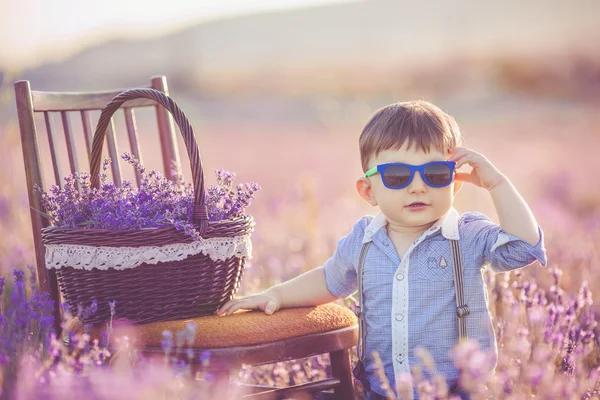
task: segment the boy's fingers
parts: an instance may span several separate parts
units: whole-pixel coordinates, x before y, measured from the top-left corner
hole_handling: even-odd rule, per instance
[[[251,301],[251,298],[245,298],[245,299],[238,301],[231,307],[227,311],[227,315],[231,315],[234,312],[240,309],[252,309],[256,308],[255,304]]]
[[[218,315],[220,315],[225,313],[242,300],[238,299],[233,299],[231,300],[230,300],[221,307],[217,312]]]
[[[265,309],[265,313],[270,315],[273,314],[276,310],[276,305],[274,301],[273,300],[269,300],[266,305]]]
[[[478,162],[478,160],[473,155],[469,154],[466,154],[462,156],[456,161],[456,165],[455,168],[458,169],[463,166],[463,165],[468,164],[474,167],[474,164]]]
[[[220,311],[220,315],[230,315],[231,313],[231,312],[235,311],[235,310],[237,306],[237,302],[232,302],[228,307],[224,308]]]
[[[226,310],[232,305],[233,301],[231,301],[231,300],[227,302],[222,306],[215,312],[216,315],[220,315],[221,314]]]
[[[448,158],[448,161],[456,161],[465,156],[469,154],[468,153],[466,150],[461,149],[457,151],[452,155],[452,156]]]
[[[460,147],[460,146],[449,150],[449,153],[455,154],[461,152],[471,154],[480,154],[475,151],[469,148],[465,147]]]
[[[237,304],[229,308],[225,314],[228,315],[230,315],[241,307],[239,304]]]
[[[449,150],[449,153],[455,153],[461,150],[467,149],[464,147],[458,146],[456,147],[455,147]]]
[[[471,172],[457,172],[455,177],[456,179],[457,180],[470,183],[473,183],[472,179],[472,175]]]
[[[455,168],[457,169],[461,167],[465,164],[465,159],[470,156],[467,154],[459,154],[461,155],[456,155],[458,156],[453,158],[455,159],[449,161],[454,161],[456,164]]]
[[[452,156],[448,158],[448,161],[454,161],[456,162],[461,159],[465,157],[468,157],[473,160],[476,159],[483,157],[481,154],[469,149],[465,148],[456,148],[459,149]]]
[[[240,309],[263,309],[265,313],[270,314],[274,313],[277,309],[277,305],[275,301],[270,299],[265,303],[259,302],[260,299],[253,296],[245,298],[231,300],[226,303],[213,314],[218,315],[230,315],[234,312]]]
[[[218,315],[221,311],[223,309],[230,303],[228,302],[224,304],[220,307],[213,313],[216,315]]]

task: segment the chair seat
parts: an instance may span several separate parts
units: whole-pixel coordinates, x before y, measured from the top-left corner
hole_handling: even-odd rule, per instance
[[[174,333],[185,329],[187,323],[192,322],[196,324],[196,333],[192,347],[196,349],[207,349],[236,347],[254,345],[283,340],[308,335],[327,332],[350,327],[357,324],[357,318],[351,310],[333,303],[312,307],[282,309],[271,315],[267,315],[262,311],[238,310],[230,316],[207,316],[190,319],[149,323],[136,325],[120,320],[113,320],[113,332],[112,337],[121,337],[125,335],[134,340],[136,346],[151,347],[160,347],[163,339],[163,331],[168,330]],[[83,333],[83,324],[75,317],[65,327],[65,332]],[[107,330],[106,326],[91,327],[90,337],[98,338]]]

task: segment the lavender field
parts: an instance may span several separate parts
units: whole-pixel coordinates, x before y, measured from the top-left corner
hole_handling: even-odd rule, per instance
[[[372,112],[388,103],[419,98],[433,102],[456,118],[465,139],[464,145],[484,154],[513,182],[532,209],[545,234],[548,266],[536,264],[512,273],[486,273],[490,307],[498,340],[499,362],[493,373],[488,358],[472,341],[456,349],[455,362],[463,369],[463,384],[474,399],[485,399],[485,388],[497,399],[600,399],[600,312],[594,300],[600,297],[600,55],[598,51],[597,2],[583,1],[577,7],[554,1],[485,3],[467,0],[430,6],[427,2],[353,1],[287,12],[255,14],[190,26],[160,36],[89,43],[82,38],[73,49],[23,71],[0,64],[0,360],[0,399],[237,399],[246,394],[233,383],[228,395],[210,373],[193,374],[185,358],[210,366],[210,354],[186,349],[195,335],[201,335],[192,324],[180,332],[163,332],[164,355],[150,361],[136,352],[136,337],[109,330],[98,342],[88,335],[74,335],[67,344],[52,335],[51,301],[38,290],[32,267],[35,261],[24,167],[12,83],[27,78],[37,90],[101,90],[147,84],[152,75],[167,74],[171,94],[195,127],[207,183],[215,184],[215,169],[236,172],[236,183],[255,182],[261,187],[247,211],[257,221],[252,237],[253,257],[246,267],[238,296],[253,294],[325,263],[359,217],[378,212],[360,199],[353,186],[361,171],[358,148],[359,133]],[[331,373],[327,355],[273,365],[242,368],[233,379],[241,383],[286,386],[321,379]],[[161,168],[154,111],[148,108],[136,114],[146,170]],[[490,197],[483,190],[466,184],[454,202],[458,212],[479,211],[498,221]],[[420,371],[413,371],[421,399],[449,399],[444,380],[420,381]],[[38,116],[37,122],[46,185],[54,183],[43,116]],[[119,152],[129,151],[123,117],[116,117]],[[182,139],[178,142],[185,182],[190,182],[190,169]],[[59,117],[54,120],[63,159],[66,155]],[[80,121],[71,119],[79,146],[83,144]],[[77,156],[82,171],[89,171],[87,156],[82,152]],[[121,162],[125,178],[133,180],[135,171]],[[423,367],[435,373],[435,366],[424,352]],[[355,302],[352,297],[337,302],[353,310]],[[66,311],[66,319],[94,308]],[[360,383],[356,382],[355,399],[363,399]],[[398,393],[405,396],[407,388],[399,381]],[[173,355],[179,350],[185,354],[183,361]],[[311,399],[309,395],[298,394],[294,399]],[[63,43],[75,46],[75,36]],[[119,304],[112,311],[119,317]]]
[[[597,312],[592,300],[599,295],[598,278],[600,227],[600,190],[595,179],[600,168],[597,155],[600,145],[598,103],[585,102],[565,104],[549,100],[507,101],[484,108],[447,99],[447,110],[454,110],[468,145],[486,155],[511,179],[530,204],[545,232],[549,263],[546,268],[536,264],[518,272],[486,276],[499,346],[500,358],[495,374],[490,374],[485,354],[479,354],[474,343],[457,349],[456,362],[461,365],[474,399],[485,382],[497,398],[516,399],[600,398]],[[248,211],[256,218],[253,257],[244,277],[239,294],[251,294],[323,263],[334,251],[338,239],[346,234],[358,217],[375,212],[354,193],[354,180],[360,173],[356,140],[369,105],[344,120],[276,122],[233,123],[199,118],[192,101],[181,103],[196,127],[205,169],[236,171],[239,182],[256,181],[262,188]],[[94,398],[224,398],[218,388],[189,384],[187,366],[169,360],[170,350],[178,344],[185,346],[186,335],[201,334],[190,327],[187,331],[165,336],[165,359],[153,364],[136,356],[134,337],[110,337],[111,345],[125,356],[112,363],[108,350],[90,342],[88,336],[77,337],[68,348],[49,336],[48,303],[31,285],[28,265],[33,263],[29,215],[18,131],[15,119],[7,119],[0,129],[0,146],[5,149],[0,182],[0,270],[2,274],[3,310],[0,341],[1,389],[22,398],[77,398],[92,393]],[[242,369],[238,378],[240,382],[285,385],[317,379],[326,375],[329,360],[325,356],[275,365]],[[457,198],[458,211],[479,210],[495,217],[488,194],[466,186]],[[437,381],[418,384],[423,399],[444,398],[444,384]],[[151,165],[156,146],[150,139],[145,141],[146,158]],[[339,303],[352,307],[353,302],[349,299]]]

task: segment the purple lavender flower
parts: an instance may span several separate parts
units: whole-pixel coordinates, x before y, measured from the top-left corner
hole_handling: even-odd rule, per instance
[[[111,162],[109,158],[104,160],[100,177],[101,183],[99,189],[91,189],[91,176],[85,172],[66,176],[63,188],[53,185],[47,193],[36,187],[41,192],[43,212],[53,226],[78,228],[125,230],[145,228],[174,226],[177,230],[182,230],[196,241],[201,238],[192,223],[192,216],[194,193],[192,185],[183,183],[180,178],[174,183],[155,170],[147,172],[139,160],[129,153],[123,153],[122,158],[136,169],[141,177],[140,187],[135,187],[131,181],[124,181],[120,188],[108,181],[107,171]],[[253,182],[234,186],[235,173],[222,170],[216,170],[217,186],[209,186],[206,192],[206,203],[210,221],[239,218],[244,216],[247,208],[260,187]]]

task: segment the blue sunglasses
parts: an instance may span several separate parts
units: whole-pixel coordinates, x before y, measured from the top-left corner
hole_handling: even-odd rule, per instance
[[[400,163],[394,163],[380,164],[366,172],[364,176],[369,177],[379,172],[385,187],[392,189],[401,189],[406,187],[412,182],[415,172],[419,171],[424,182],[428,185],[435,188],[439,188],[447,186],[452,182],[456,163],[451,161],[435,161],[418,166]]]

